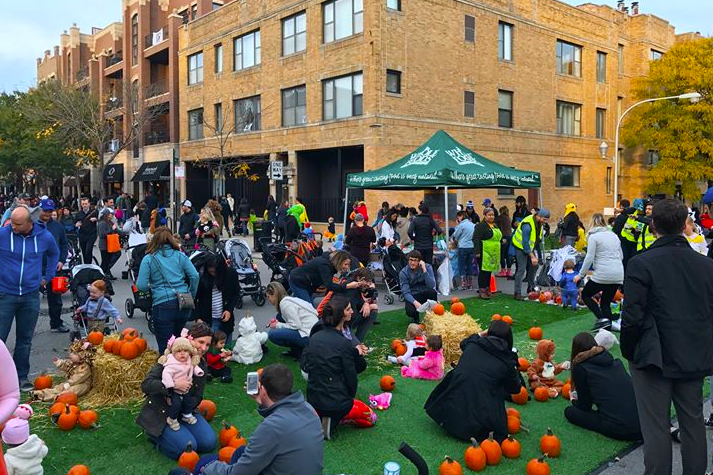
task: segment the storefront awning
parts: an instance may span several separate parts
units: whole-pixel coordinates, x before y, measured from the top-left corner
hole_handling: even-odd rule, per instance
[[[158,181],[166,181],[170,180],[170,161],[164,161],[145,163],[141,166],[132,179],[135,182]]]
[[[63,186],[68,187],[76,187],[77,185],[75,176],[67,176],[64,181]],[[83,169],[79,171],[80,184],[85,181],[88,181],[85,179],[89,176],[90,170],[86,169]]]
[[[113,165],[109,165],[104,168],[103,177],[103,181],[107,183],[114,182],[124,182],[124,164],[115,164]]]

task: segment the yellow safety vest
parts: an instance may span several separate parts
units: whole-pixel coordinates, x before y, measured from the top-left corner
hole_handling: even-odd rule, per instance
[[[637,219],[638,215],[636,211],[628,216],[625,224],[621,232],[621,236],[625,239],[633,243],[637,241],[635,233],[638,227],[639,223]]]
[[[657,239],[650,229],[650,225],[644,225],[643,229],[637,243],[637,252],[648,249],[655,241]]]
[[[533,250],[537,238],[536,235],[536,226],[535,222],[534,215],[529,215],[524,219],[520,222],[512,238],[512,242],[515,247],[524,251],[523,244],[522,225],[526,223],[530,225],[531,231],[530,229],[529,244],[529,248]],[[540,231],[540,241],[543,236],[543,229],[541,226]]]

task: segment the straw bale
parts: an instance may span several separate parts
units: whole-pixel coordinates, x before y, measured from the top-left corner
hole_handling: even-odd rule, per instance
[[[440,335],[442,339],[445,362],[447,367],[452,363],[458,361],[461,355],[460,343],[464,339],[474,334],[482,331],[481,325],[467,314],[461,315],[455,315],[447,311],[442,315],[437,315],[432,312],[427,312],[424,321],[427,335]]]

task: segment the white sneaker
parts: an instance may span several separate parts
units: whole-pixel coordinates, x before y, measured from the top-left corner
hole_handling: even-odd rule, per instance
[[[613,331],[620,332],[621,330],[621,319],[619,319],[612,322],[611,329]]]
[[[437,303],[438,302],[429,299],[424,303],[417,309],[418,313],[424,313],[433,309],[433,308]]]
[[[182,416],[182,420],[188,424],[191,425],[193,425],[197,423],[197,419],[191,414],[183,414]]]
[[[180,426],[179,422],[175,419],[168,417],[166,420],[168,426],[174,431],[178,431],[180,430]]]

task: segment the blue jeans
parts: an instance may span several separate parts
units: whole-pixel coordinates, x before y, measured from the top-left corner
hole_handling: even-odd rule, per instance
[[[175,299],[170,301],[161,303],[152,307],[152,314],[154,322],[155,335],[158,348],[159,354],[163,354],[166,348],[168,341],[172,335],[179,336],[184,326],[192,314],[192,309],[179,309],[178,299]]]
[[[207,421],[199,414],[194,414],[197,420],[196,424],[192,425],[180,422],[180,429],[175,431],[166,426],[161,434],[158,438],[149,436],[149,439],[153,441],[159,451],[172,460],[177,460],[185,450],[188,443],[190,442],[194,450],[201,453],[211,452],[216,449],[217,442],[217,438],[215,433]]]
[[[210,454],[201,457],[197,463],[194,469],[194,473],[198,474],[201,473],[202,468],[211,463],[218,460],[218,455],[214,454]],[[234,451],[230,461],[230,465],[235,464],[245,451],[247,445],[244,445],[239,447]],[[191,475],[191,472],[184,468],[175,468],[170,471],[168,475]]]
[[[562,301],[563,307],[571,306],[573,309],[577,309],[578,297],[578,289],[562,289]]]
[[[285,347],[289,347],[292,352],[297,354],[302,352],[309,342],[309,337],[302,337],[298,330],[283,328],[277,328],[269,331],[268,338],[271,342],[279,346]]]
[[[458,262],[459,272],[460,276],[473,276],[473,266],[474,248],[458,248]]]
[[[292,279],[289,279],[289,286],[292,292],[292,296],[303,300],[313,305],[314,305],[311,293],[306,289],[294,283]]]
[[[19,380],[27,380],[30,368],[30,356],[33,337],[38,318],[40,303],[40,296],[38,292],[32,292],[21,296],[0,294],[0,340],[6,342],[14,320],[16,324],[16,339],[13,357]]]

